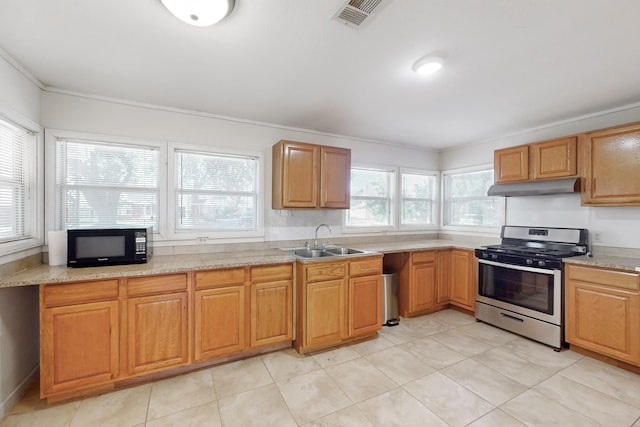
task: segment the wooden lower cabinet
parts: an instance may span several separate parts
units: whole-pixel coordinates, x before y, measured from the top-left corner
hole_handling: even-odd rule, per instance
[[[119,370],[119,336],[118,303],[116,300],[49,308],[41,310],[41,358],[40,362],[41,388],[41,396],[44,396],[108,382],[116,378]]]
[[[255,347],[277,343],[292,340],[292,279],[262,283],[256,283],[251,285],[251,347]]]
[[[184,372],[190,363],[212,364],[228,356],[236,358],[257,347],[277,348],[291,344],[293,326],[293,263],[148,276],[122,277],[112,279],[40,285],[40,343],[41,397],[54,401],[77,397],[164,375],[161,371]]]
[[[39,290],[40,318],[40,395],[44,397],[108,383],[118,377],[120,366],[120,337],[118,296],[119,292],[119,281],[111,279],[94,281],[57,284],[41,284]]]
[[[378,257],[354,258],[349,261],[304,263],[297,263],[297,306],[298,318],[294,347],[300,353],[332,347],[348,341],[375,334],[381,327],[382,258]]]
[[[377,275],[357,277],[349,279],[349,326],[348,331],[350,337],[372,333],[380,329],[382,321],[381,307],[382,289],[382,277],[380,274]]]
[[[473,250],[453,249],[451,253],[450,278],[450,302],[454,305],[474,312],[476,289],[476,283],[475,276],[476,272],[475,263],[475,256]]]
[[[425,314],[445,308],[452,304],[470,311],[474,311],[475,297],[475,261],[474,252],[470,250],[446,248],[385,255],[384,261],[385,267],[398,272],[399,276],[398,290],[399,314],[403,317],[411,317]]]
[[[306,294],[305,327],[304,341],[305,347],[315,347],[327,344],[339,343],[346,335],[346,285],[344,279],[340,279],[311,283],[307,285]]]
[[[437,297],[436,272],[436,251],[427,251],[425,252],[416,252],[412,254],[411,277],[411,284],[409,302],[409,312],[414,313],[424,311],[434,307],[436,305]]]
[[[451,262],[451,250],[438,250],[436,262],[437,267],[436,272],[437,289],[436,298],[436,304],[442,304],[450,302],[451,286],[450,287],[452,267]]]
[[[197,291],[195,293],[195,360],[198,361],[225,354],[242,351],[246,348],[246,339],[245,318],[246,308],[245,289],[244,285],[240,285]]]
[[[640,366],[640,282],[639,275],[635,273],[572,265],[566,265],[565,334],[567,342],[612,358]]]
[[[128,374],[133,375],[182,365],[188,363],[187,292],[172,294],[129,298],[127,302],[128,310],[128,329],[127,333],[128,349]]]

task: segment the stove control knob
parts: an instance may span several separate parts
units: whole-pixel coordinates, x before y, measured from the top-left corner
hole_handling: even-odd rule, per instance
[[[525,263],[528,265],[532,265],[533,264],[533,260],[531,259],[526,259]]]
[[[497,254],[491,254],[490,257],[493,260],[497,260],[498,256]]]
[[[481,254],[482,258],[487,259],[489,258],[487,257],[489,257],[487,252],[482,252]]]
[[[542,260],[539,260],[537,263],[539,267],[543,267],[546,266],[546,262]]]

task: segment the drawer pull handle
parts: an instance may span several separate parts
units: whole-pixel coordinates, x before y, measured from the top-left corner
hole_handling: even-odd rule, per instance
[[[363,271],[368,271],[381,270],[377,267],[368,267],[366,268],[361,268],[358,270]]]
[[[509,319],[523,323],[524,321],[523,319],[513,316],[504,313],[500,313],[500,315]]]

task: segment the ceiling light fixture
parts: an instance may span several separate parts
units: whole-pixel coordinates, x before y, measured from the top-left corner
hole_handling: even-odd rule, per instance
[[[417,74],[422,75],[427,75],[432,74],[436,72],[441,69],[444,63],[444,59],[442,56],[434,55],[429,55],[424,57],[419,60],[414,64],[413,69]]]
[[[210,26],[220,21],[230,14],[234,7],[235,0],[161,0],[165,7],[174,15],[181,20],[189,24],[196,26]]]

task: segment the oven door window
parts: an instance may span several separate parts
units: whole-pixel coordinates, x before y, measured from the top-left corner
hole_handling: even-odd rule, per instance
[[[479,263],[479,284],[478,293],[482,296],[512,304],[539,312],[553,315],[554,299],[554,276],[552,271],[547,274],[521,270],[514,268]]]

